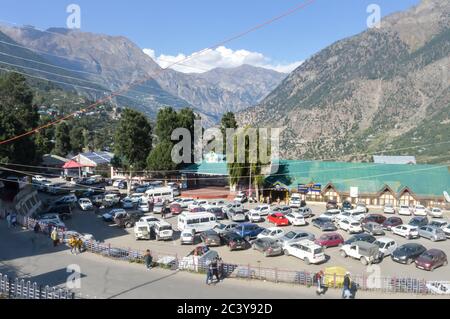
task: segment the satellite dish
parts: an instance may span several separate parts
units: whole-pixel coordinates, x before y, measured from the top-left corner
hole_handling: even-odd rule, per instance
[[[446,201],[450,203],[450,194],[449,196],[448,192],[444,191],[443,193],[446,200]]]

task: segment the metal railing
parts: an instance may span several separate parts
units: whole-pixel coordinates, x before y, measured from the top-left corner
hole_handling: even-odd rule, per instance
[[[13,278],[7,276],[0,273],[0,296],[11,299],[75,299],[75,294],[68,290],[56,287],[42,286],[35,282],[27,281],[23,279]]]

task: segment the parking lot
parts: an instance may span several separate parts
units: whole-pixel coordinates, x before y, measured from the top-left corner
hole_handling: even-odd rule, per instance
[[[152,240],[148,241],[144,240],[135,241],[133,228],[127,229],[120,228],[113,224],[104,222],[101,217],[102,213],[110,211],[110,209],[101,210],[96,213],[92,211],[88,212],[76,208],[72,219],[65,222],[68,229],[91,234],[98,240],[109,244],[113,247],[143,250],[149,249],[160,254],[176,255],[182,257],[190,253],[195,246],[191,245],[180,245],[179,232],[175,231],[174,240],[166,242]],[[307,265],[301,260],[295,257],[287,256],[266,257],[258,251],[251,249],[230,252],[227,246],[211,248],[217,251],[225,262],[230,263],[265,268],[288,270],[302,270],[314,272],[328,267],[337,266],[343,267],[354,274],[369,276],[378,269],[365,267],[359,260],[345,258],[340,255],[338,247],[326,249],[327,261],[319,265]],[[447,266],[438,268],[431,272],[417,269],[414,264],[404,265],[393,262],[389,256],[379,265],[379,277],[393,277],[398,276],[429,280],[450,280],[450,273]],[[396,240],[399,246],[408,242],[416,242],[424,245],[427,249],[438,248],[450,255],[450,240],[435,242],[422,238],[409,240],[386,231],[386,235]],[[308,226],[288,226],[283,228],[286,232],[292,230],[305,230],[315,234],[316,238],[323,234],[320,230],[310,224],[311,218],[308,218]],[[325,205],[321,203],[308,203],[315,217],[325,212]],[[177,230],[177,217],[173,216],[166,219]],[[382,208],[370,208],[370,213],[383,213]],[[352,236],[339,229],[337,232],[343,236],[345,240]],[[258,225],[266,228],[274,225],[265,221]],[[400,216],[406,224],[412,217]],[[245,208],[252,209],[256,204],[245,204]],[[445,212],[445,219],[449,219],[449,213]],[[48,195],[41,195],[48,201]],[[226,224],[230,222],[225,220],[221,222]],[[160,217],[157,213],[153,215]],[[198,240],[197,245],[201,244]]]

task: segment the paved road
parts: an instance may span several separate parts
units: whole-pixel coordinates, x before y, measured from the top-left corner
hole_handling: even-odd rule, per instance
[[[0,221],[0,272],[18,276],[22,278],[28,278],[41,284],[64,286],[68,276],[66,269],[68,265],[78,265],[82,271],[81,288],[73,290],[87,298],[118,298],[122,299],[133,298],[208,299],[245,299],[254,298],[258,299],[293,298],[299,299],[320,298],[324,299],[339,298],[340,292],[336,290],[330,290],[325,296],[317,297],[314,289],[285,284],[277,284],[255,281],[231,279],[214,286],[206,286],[202,275],[158,269],[146,271],[143,266],[113,260],[87,253],[77,256],[71,255],[69,251],[63,247],[53,248],[49,239],[42,235],[38,236],[34,244],[31,240],[35,235],[27,231],[23,231],[18,229],[8,230],[4,221]],[[358,298],[392,298],[392,295],[385,295],[360,292]],[[403,298],[417,298],[410,295],[394,295]]]

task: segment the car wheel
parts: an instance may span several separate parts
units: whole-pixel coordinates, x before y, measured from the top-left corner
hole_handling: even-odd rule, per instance
[[[269,257],[269,255],[267,251],[265,251],[264,254],[265,257]]]
[[[361,257],[360,259],[361,263],[365,266],[367,266],[369,262],[368,261],[365,257]]]
[[[406,262],[407,265],[411,265],[413,261],[412,259],[408,259]]]
[[[289,254],[288,250],[284,250],[283,252],[285,256],[289,256]]]
[[[252,249],[256,250],[256,248],[257,250],[256,245],[253,244],[252,247]]]
[[[159,241],[160,239],[159,235],[156,235],[156,241]]]
[[[345,258],[347,257],[347,256],[346,252],[342,250],[341,252],[341,256]]]
[[[244,238],[248,243],[250,241],[250,237],[248,236],[244,237]]]
[[[431,241],[434,242],[437,240],[435,237],[431,237]]]
[[[444,260],[443,266],[447,266],[448,264],[448,260],[446,260],[445,262]]]
[[[308,258],[306,256],[304,260],[304,261],[306,265],[310,265],[311,264]]]

